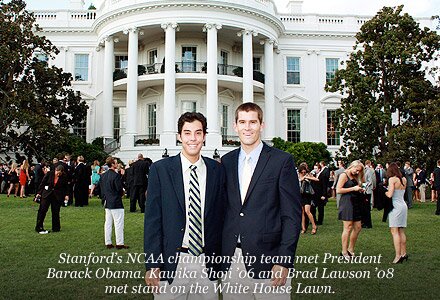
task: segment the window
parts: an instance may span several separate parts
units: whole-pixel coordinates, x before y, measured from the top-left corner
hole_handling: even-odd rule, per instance
[[[339,146],[340,144],[340,134],[339,121],[335,110],[327,110],[327,145],[335,145]]]
[[[228,131],[228,113],[229,107],[226,105],[222,105],[221,124],[221,129],[222,139],[225,140],[227,139]]]
[[[122,55],[116,55],[115,58],[115,70],[127,69],[128,67],[128,56]]]
[[[287,109],[287,141],[293,142],[295,143],[300,142],[300,110],[289,109],[288,111]]]
[[[261,57],[253,57],[253,70],[256,71],[261,71]]]
[[[331,81],[335,78],[335,73],[338,69],[338,59],[336,58],[326,58],[326,81],[327,83]]]
[[[188,112],[196,112],[196,102],[190,101],[182,101],[182,114]]]
[[[119,137],[125,133],[126,125],[126,107],[114,107],[114,139],[119,140]]]
[[[227,75],[228,57],[228,52],[222,50],[220,53],[220,60],[219,71],[219,75]]]
[[[287,84],[300,84],[300,58],[294,57],[287,57]]]
[[[86,123],[86,119],[85,119],[77,126],[72,128],[74,134],[78,136],[84,140],[85,142],[86,138],[87,128]]]
[[[148,104],[148,134],[149,138],[154,139],[156,139],[156,105],[155,103],[153,104]]]
[[[158,56],[157,49],[153,49],[153,50],[148,51],[148,64],[151,65],[157,63],[157,58]]]
[[[75,54],[75,72],[74,70],[75,76],[75,81],[88,81],[88,75],[89,59],[89,55],[87,54]]]
[[[185,72],[195,72],[196,70],[197,47],[182,47],[182,71]]]

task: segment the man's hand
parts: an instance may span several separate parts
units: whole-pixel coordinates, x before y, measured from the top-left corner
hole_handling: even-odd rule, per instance
[[[159,290],[160,276],[160,269],[158,268],[153,268],[146,272],[145,277],[145,281],[147,286],[155,287],[157,288],[153,291],[157,294]]]
[[[274,265],[272,269],[272,276],[271,280],[272,282],[272,286],[284,286],[286,283],[288,273],[288,269],[282,266],[278,265]],[[275,276],[276,274],[276,278]]]

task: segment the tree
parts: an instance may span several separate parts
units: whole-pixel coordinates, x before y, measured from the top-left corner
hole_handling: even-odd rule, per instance
[[[414,127],[419,128],[417,134],[430,135],[424,139],[414,139],[411,146],[415,149],[421,149],[425,147],[426,142],[432,139],[431,130],[425,130],[426,126],[431,126],[427,122],[427,114],[439,97],[439,91],[435,86],[435,78],[429,78],[428,62],[435,60],[440,46],[439,35],[427,28],[420,28],[418,23],[408,14],[402,14],[403,6],[393,7],[385,7],[374,17],[363,25],[356,35],[357,40],[354,47],[354,51],[346,63],[346,68],[336,72],[335,79],[327,86],[327,90],[334,92],[339,91],[346,97],[341,100],[341,108],[339,112],[341,132],[343,136],[344,145],[341,147],[339,155],[346,156],[351,160],[357,158],[382,160],[392,160],[397,158],[412,160],[415,152],[408,152],[407,138],[416,131],[407,130]],[[398,157],[391,157],[398,152],[402,154]],[[393,115],[396,119],[393,123]]]
[[[36,25],[34,15],[25,10],[26,3],[21,0],[13,0],[9,2],[0,0],[0,67],[0,99],[1,103],[0,114],[0,153],[6,154],[15,151],[24,152],[30,159],[34,156],[41,158],[47,156],[52,143],[58,143],[68,136],[69,128],[80,125],[84,120],[87,110],[87,106],[81,99],[80,95],[70,88],[72,77],[71,73],[64,73],[62,69],[48,65],[47,61],[40,57],[52,58],[60,52],[46,37],[35,34],[41,29]]]

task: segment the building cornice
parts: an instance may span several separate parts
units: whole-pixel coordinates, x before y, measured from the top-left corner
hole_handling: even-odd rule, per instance
[[[256,18],[261,19],[270,24],[277,30],[279,35],[283,34],[285,29],[283,24],[278,17],[269,13],[239,4],[227,3],[219,1],[211,1],[208,3],[199,3],[191,1],[160,1],[162,2],[145,3],[137,4],[130,6],[120,8],[109,12],[99,16],[93,25],[93,30],[98,32],[106,23],[114,21],[116,19],[135,13],[158,10],[159,9],[171,9],[193,8],[193,9],[200,8],[206,8],[219,10],[225,12],[232,12],[252,16]],[[201,23],[206,22],[206,20],[201,20]]]

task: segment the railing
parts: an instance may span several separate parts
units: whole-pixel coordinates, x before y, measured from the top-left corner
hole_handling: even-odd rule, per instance
[[[240,141],[238,136],[234,136],[222,135],[222,145],[225,146],[240,146]]]
[[[175,62],[175,73],[207,73],[207,62]],[[138,76],[150,74],[165,73],[165,67],[163,63],[154,63],[156,64],[138,65]],[[217,66],[217,73],[220,75],[227,75],[232,76],[243,77],[243,67],[239,66],[219,64]],[[119,80],[127,77],[127,67],[122,69],[116,69],[113,74],[113,81]],[[253,80],[260,82],[264,84],[265,78],[264,74],[258,71],[253,71]]]
[[[120,137],[119,137],[116,139],[111,138],[105,139],[104,144],[104,153],[105,151],[108,155],[109,154],[113,152],[117,149],[120,148]]]
[[[218,64],[218,74],[221,75],[227,75],[232,76],[243,77],[243,67],[230,65]],[[258,71],[253,71],[253,80],[260,82],[264,84],[265,79],[264,74]]]
[[[157,134],[149,134],[147,135],[136,135],[134,138],[134,146],[148,146],[159,145],[160,143],[160,136]]]

